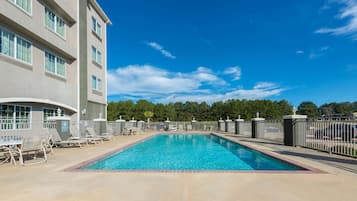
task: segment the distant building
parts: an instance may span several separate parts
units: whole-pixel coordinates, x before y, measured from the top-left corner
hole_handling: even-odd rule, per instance
[[[111,23],[107,16],[95,0],[2,0],[0,9],[0,133],[15,131],[20,134],[38,132],[47,127],[47,118],[55,115],[59,107],[64,115],[70,117],[72,121],[97,118],[100,113],[106,118],[106,104],[107,100],[106,77],[107,66],[106,55],[107,49],[106,26]]]

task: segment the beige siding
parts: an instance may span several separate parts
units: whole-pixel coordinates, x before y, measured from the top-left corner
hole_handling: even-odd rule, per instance
[[[97,103],[106,104],[106,69],[107,65],[106,56],[106,24],[93,8],[89,5],[87,15],[87,30],[88,50],[87,48],[88,54],[88,58],[87,56],[88,62],[88,100]],[[93,46],[100,50],[102,54],[102,64],[100,67],[92,62],[92,47]],[[100,40],[92,31],[92,16],[101,24],[102,28],[102,36]],[[92,75],[96,76],[102,80],[102,89],[100,93],[92,89]]]
[[[77,28],[76,24],[70,27],[66,26],[66,40],[61,37],[47,28],[44,23],[45,5],[37,1],[33,1],[32,17],[10,3],[6,1],[1,8],[0,13],[6,13],[9,18],[17,23],[10,23],[4,19],[0,21],[0,26],[24,38],[32,43],[32,65],[24,64],[21,62],[3,55],[0,56],[0,75],[7,75],[0,78],[1,89],[0,98],[6,98],[27,97],[43,99],[47,99],[68,105],[77,109],[77,60],[66,59],[66,76],[64,79],[58,76],[45,72],[45,50],[53,53],[65,59],[65,54],[52,46],[60,47],[66,53],[71,55],[76,48],[77,40],[76,36]],[[20,26],[28,27],[29,31],[23,31]],[[42,43],[43,39],[47,41]]]

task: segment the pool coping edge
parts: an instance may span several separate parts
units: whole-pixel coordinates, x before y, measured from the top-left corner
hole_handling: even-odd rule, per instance
[[[120,151],[122,151],[163,133],[158,133],[148,136],[107,152],[103,154],[94,157],[63,169],[62,171],[67,172],[79,172],[116,173],[257,173],[290,174],[313,174],[320,173],[324,174],[328,172],[326,172],[314,167],[287,158],[278,153],[271,151],[264,150],[248,144],[233,140],[226,136],[218,133],[210,132],[209,134],[221,137],[229,141],[262,153],[268,156],[273,158],[290,164],[299,167],[304,170],[149,170],[151,169],[145,170],[101,170],[81,169],[86,166],[87,166],[112,155]],[[195,132],[193,133],[183,133],[186,134],[199,134]]]

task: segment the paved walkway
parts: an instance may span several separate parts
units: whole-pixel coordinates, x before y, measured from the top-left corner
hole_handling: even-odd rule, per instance
[[[282,156],[322,170],[328,173],[246,173],[211,173],[207,172],[199,173],[124,172],[70,172],[62,170],[82,162],[132,143],[148,136],[148,134],[140,135],[115,137],[112,141],[81,148],[55,149],[55,153],[50,155],[47,163],[25,167],[6,165],[0,165],[0,201],[98,201],[116,201],[120,200],[129,201],[246,201],[339,201],[355,201],[357,197],[357,175],[347,171],[328,165],[317,160],[294,155],[286,152]],[[244,143],[248,143],[252,146],[269,151],[280,152],[285,150],[275,149],[280,146],[262,144],[258,142],[250,142],[246,139],[239,139]]]
[[[310,149],[298,147],[291,147],[285,146],[281,143],[268,140],[260,139],[255,139],[244,137],[239,137],[235,135],[225,135],[242,142],[247,142],[258,145],[258,144],[262,146],[271,148],[275,152],[287,156],[294,156],[315,161],[326,164],[345,170],[352,172],[357,174],[357,159],[352,158],[338,155],[334,154],[329,154],[325,152],[317,151]]]

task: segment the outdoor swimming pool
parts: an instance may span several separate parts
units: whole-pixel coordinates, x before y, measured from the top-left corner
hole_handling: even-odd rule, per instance
[[[87,170],[140,170],[144,171],[148,170],[161,171],[186,171],[190,170],[195,171],[220,171],[243,170],[290,171],[305,170],[302,168],[291,164],[230,141],[213,134],[208,135],[194,134],[160,134],[120,151],[100,160],[87,165],[81,168]]]

